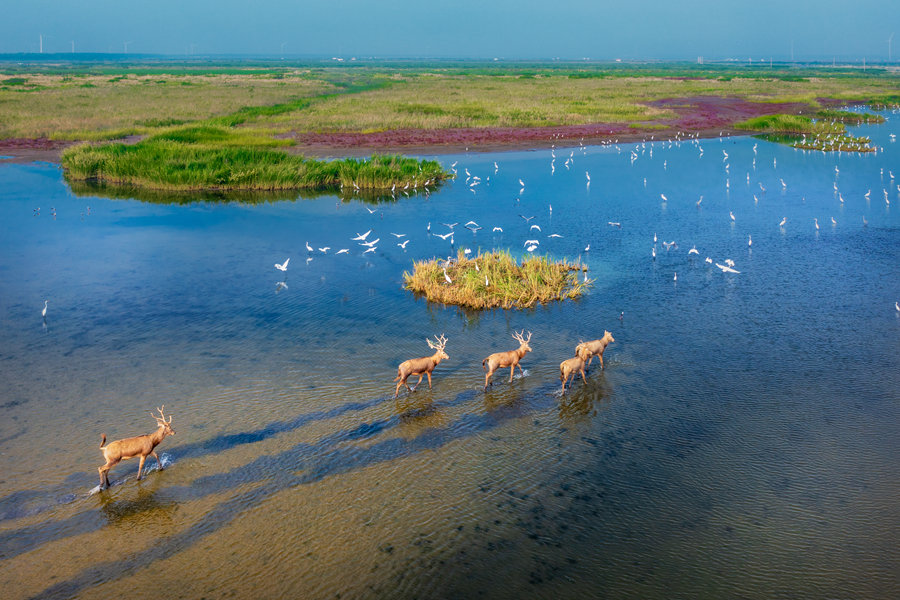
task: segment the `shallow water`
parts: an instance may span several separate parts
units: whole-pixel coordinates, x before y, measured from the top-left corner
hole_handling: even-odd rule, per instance
[[[459,180],[436,193],[379,205],[375,211],[329,196],[295,201],[165,204],[73,194],[52,164],[0,166],[0,580],[5,598],[52,597],[118,598],[124,590],[137,597],[395,597],[883,598],[900,596],[900,403],[899,314],[900,195],[889,171],[900,172],[893,120],[884,125],[854,128],[885,148],[876,155],[806,153],[749,138],[710,140],[676,145],[647,144],[632,163],[628,146],[584,149],[557,151],[553,172],[549,151],[439,157],[446,165],[458,160]],[[456,223],[455,247],[523,249],[525,239],[540,239],[540,252],[587,261],[596,284],[582,300],[523,311],[469,312],[426,303],[401,289],[402,274],[415,260],[450,254],[444,222]],[[96,493],[100,433],[115,439],[152,431],[151,411],[163,404],[177,434],[158,446],[166,468],[135,482],[135,460],[111,470],[112,490]],[[430,353],[424,337],[446,333],[449,357],[415,393],[392,399],[398,362]],[[606,329],[615,335],[604,362],[561,397],[557,368],[580,340],[600,337]],[[514,348],[513,330],[533,332],[525,377],[498,373],[488,394],[480,361],[491,352]],[[349,239],[370,229],[379,249],[371,254]],[[731,258],[740,274],[726,275],[703,260]],[[275,293],[283,274],[272,266],[290,257],[285,289]],[[483,180],[471,193],[464,168]],[[461,226],[471,219],[485,228],[474,234]],[[391,233],[407,233],[405,251]],[[307,254],[304,243],[331,250]]]

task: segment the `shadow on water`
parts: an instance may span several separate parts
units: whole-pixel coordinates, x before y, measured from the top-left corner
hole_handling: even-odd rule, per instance
[[[97,519],[97,511],[89,511],[65,521],[8,531],[0,537],[0,559],[7,559],[55,540],[97,529],[110,522],[117,523],[134,518],[145,511],[166,513],[167,507],[207,497],[250,484],[261,484],[219,504],[187,530],[159,540],[149,549],[86,569],[72,579],[52,585],[34,597],[43,598],[70,598],[100,581],[108,582],[126,577],[156,561],[176,555],[226,526],[239,515],[259,505],[269,497],[294,486],[310,484],[382,463],[397,460],[425,451],[436,450],[450,443],[492,430],[535,409],[545,409],[555,401],[548,386],[518,396],[517,401],[497,403],[481,414],[467,414],[442,429],[430,428],[413,438],[394,437],[365,447],[341,443],[374,437],[401,424],[403,419],[397,416],[362,424],[354,428],[336,433],[313,444],[300,443],[279,454],[261,457],[233,470],[197,479],[191,486],[166,488],[167,500],[157,500],[155,494],[127,503],[111,503],[102,505],[98,512],[105,518]],[[466,391],[457,396],[446,405],[465,403],[479,397],[476,391]]]
[[[292,202],[299,200],[312,200],[327,196],[338,197],[344,204],[358,201],[373,205],[395,203],[403,198],[427,197],[433,191],[417,190],[407,190],[395,196],[381,191],[358,190],[348,187],[331,186],[317,189],[285,190],[211,190],[179,191],[147,189],[139,186],[119,185],[94,181],[67,181],[74,196],[104,198],[115,200],[136,200],[153,204],[182,205],[197,203],[225,204],[230,203],[254,205],[271,203]]]
[[[366,423],[330,435],[313,444],[301,443],[280,454],[262,457],[231,471],[196,479],[191,486],[167,488],[165,492],[169,502],[177,504],[203,498],[245,485],[269,480],[279,489],[308,483],[440,447],[452,441],[472,436],[537,409],[545,409],[556,400],[550,386],[538,387],[527,393],[514,387],[492,396],[484,396],[480,390],[467,390],[456,395],[453,399],[428,409],[420,408],[406,409],[388,418]],[[101,511],[89,510],[60,521],[52,521],[0,533],[0,560],[5,560],[32,550],[50,542],[99,529],[110,522],[109,517],[134,515],[142,509],[155,510],[158,506],[152,502],[138,500],[125,509]],[[259,431],[223,436],[204,443],[174,449],[170,454],[174,458],[196,457],[244,444],[264,440],[278,432],[293,430],[313,420],[305,416],[289,422],[278,423]],[[449,408],[470,402],[483,396],[485,411],[481,414],[467,416],[450,423],[414,423]],[[404,437],[391,439],[363,448],[341,444],[372,438],[397,428]],[[381,398],[367,403],[352,403],[353,409],[378,404],[386,399]],[[345,406],[326,413],[335,416],[350,409]],[[199,527],[205,534],[213,531],[208,523]]]

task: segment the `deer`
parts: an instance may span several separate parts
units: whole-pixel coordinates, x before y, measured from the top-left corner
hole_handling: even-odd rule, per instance
[[[587,383],[584,369],[585,367],[585,361],[591,358],[590,352],[583,343],[576,347],[576,356],[560,363],[560,379],[562,382],[562,393],[565,393],[566,385],[570,376],[574,379],[579,372],[582,376],[585,384]]]
[[[400,386],[405,385],[410,392],[414,392],[415,390],[422,381],[423,376],[427,375],[429,388],[432,389],[432,381],[431,374],[435,367],[444,359],[449,359],[449,357],[444,351],[447,340],[443,334],[439,337],[435,336],[435,340],[434,344],[430,339],[426,338],[429,347],[435,350],[435,354],[429,357],[418,358],[405,361],[398,366],[398,372],[397,376],[393,381],[399,381],[396,389],[394,398],[398,397]],[[407,380],[410,376],[418,375],[419,379],[415,386],[410,391]]]
[[[595,356],[599,358],[601,369],[604,369],[603,354],[609,343],[616,342],[610,332],[604,330],[604,336],[600,339],[587,342],[582,341],[576,348],[576,354],[579,354],[579,348],[585,349],[588,354],[587,361],[588,368]]]
[[[482,361],[483,368],[486,372],[485,385],[485,390],[492,384],[491,377],[500,368],[510,367],[511,370],[509,383],[512,382],[515,369],[517,365],[524,377],[524,372],[519,362],[526,354],[533,349],[528,345],[531,338],[531,332],[528,333],[528,339],[524,338],[524,330],[520,333],[514,333],[512,337],[521,344],[517,350],[493,353]]]
[[[106,445],[106,434],[102,434],[100,449],[107,463],[99,468],[101,483],[100,488],[105,489],[110,487],[108,475],[109,470],[121,461],[140,455],[140,461],[137,480],[141,479],[143,467],[147,456],[151,455],[157,460],[159,471],[164,470],[160,460],[154,449],[168,435],[175,435],[175,431],[170,427],[172,416],[166,420],[163,412],[164,406],[158,409],[160,416],[151,415],[157,422],[159,427],[154,433],[114,441]]]

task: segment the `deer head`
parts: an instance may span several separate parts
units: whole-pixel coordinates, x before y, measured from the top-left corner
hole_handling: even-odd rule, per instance
[[[447,342],[447,340],[443,334],[439,337],[435,335],[436,342],[433,343],[431,340],[426,338],[426,340],[430,348],[434,349],[441,359],[449,359],[449,356],[444,352],[444,348]]]
[[[530,331],[528,334],[528,338],[524,338],[524,329],[521,333],[514,333],[513,338],[520,343],[520,349],[524,349],[526,351],[532,351],[531,347],[528,345],[532,335]]]
[[[611,333],[607,331],[604,331],[604,335],[603,340],[605,340],[609,343],[615,342],[615,341]]]
[[[158,426],[164,428],[164,435],[175,435],[176,432],[170,427],[172,420],[172,416],[170,416],[167,421],[163,413],[164,404],[162,408],[157,408],[160,414],[159,418],[151,413],[151,415],[157,422]]]

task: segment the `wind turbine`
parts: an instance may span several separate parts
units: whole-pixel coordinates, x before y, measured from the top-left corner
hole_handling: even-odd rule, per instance
[[[193,47],[200,45],[198,44],[190,44],[191,50],[191,54],[193,55],[194,53],[193,49],[195,48]]]
[[[283,57],[283,52],[284,44],[285,46],[287,42],[281,44],[281,49],[282,59]]]
[[[125,52],[127,55],[127,48],[128,44],[133,43],[133,41],[128,41],[130,42],[124,42],[125,48]]]
[[[74,46],[74,41],[71,42],[72,46],[72,51],[73,55],[75,53]]]
[[[42,45],[43,35],[41,34],[39,34],[40,42],[39,50],[41,54],[42,52]],[[46,37],[50,37],[52,36],[48,36]]]
[[[889,62],[891,62],[891,40],[893,36],[894,33],[893,32],[887,41],[889,48]]]

